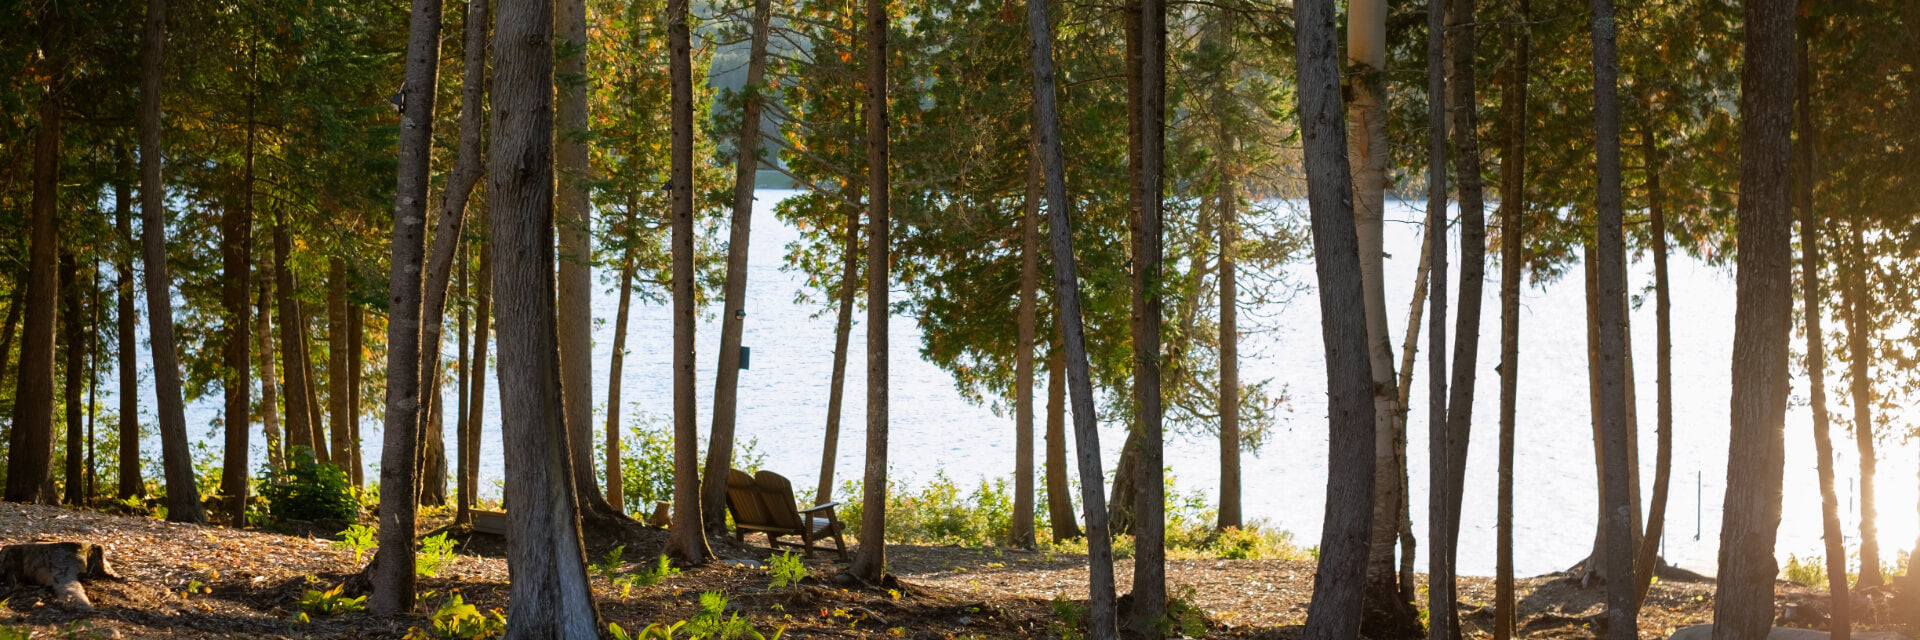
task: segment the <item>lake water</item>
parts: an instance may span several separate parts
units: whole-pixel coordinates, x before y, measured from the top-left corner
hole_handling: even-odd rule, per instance
[[[1516,569],[1525,576],[1563,569],[1585,556],[1591,547],[1597,508],[1586,364],[1583,288],[1576,265],[1571,278],[1524,290],[1516,467]],[[744,344],[752,349],[751,369],[740,375],[739,437],[757,439],[770,467],[808,488],[816,482],[832,358],[834,317],[792,302],[805,277],[781,270],[786,245],[798,235],[772,215],[773,203],[794,192],[762,190],[756,203]],[[1734,295],[1731,272],[1678,256],[1671,261],[1675,390],[1674,474],[1664,555],[1675,563],[1708,573],[1714,569],[1727,458],[1729,371]],[[1291,389],[1292,403],[1264,449],[1244,457],[1245,514],[1291,531],[1306,545],[1318,539],[1324,507],[1327,439],[1318,303],[1310,288],[1286,303],[1243,314],[1242,380],[1270,379]],[[891,319],[891,453],[896,477],[915,485],[940,469],[964,484],[1013,473],[1012,418],[963,400],[948,374],[918,357],[920,341],[914,317]],[[1498,402],[1498,270],[1490,264],[1484,309],[1474,439],[1470,452],[1459,562],[1465,575],[1493,574]],[[633,309],[622,390],[626,425],[642,414],[670,417],[670,318],[665,305],[638,305]],[[1805,379],[1795,377],[1796,402],[1788,414],[1785,510],[1778,551],[1808,556],[1822,548]],[[1900,437],[1883,442],[1879,480],[1880,530],[1886,560],[1912,544],[1916,529],[1916,448]],[[1419,208],[1392,202],[1387,215],[1387,301],[1398,347],[1419,250]],[[1653,311],[1650,303],[1632,311],[1644,492],[1651,494],[1655,403]],[[864,447],[864,314],[856,314],[838,467],[842,480],[860,472]],[[1213,495],[1218,483],[1217,440],[1170,436],[1165,455],[1181,490]],[[604,403],[617,299],[605,284],[595,300],[595,404]],[[1427,480],[1425,410],[1416,409],[1409,418],[1415,529],[1424,542]],[[717,317],[705,317],[698,330],[700,428],[708,428],[718,331]],[[501,477],[498,396],[488,399],[480,487],[491,492]],[[1855,526],[1857,462],[1852,441],[1837,434],[1841,501]],[[213,396],[189,405],[188,422],[196,435],[218,418],[219,400]],[[379,420],[363,417],[368,462],[379,460]],[[1116,429],[1101,435],[1105,469],[1112,469],[1123,434]],[[1426,406],[1425,345],[1411,396],[1414,408]],[[1651,284],[1651,262],[1633,262],[1630,286],[1638,292]],[[1286,267],[1293,282],[1313,283],[1310,259]],[[103,374],[103,396],[117,387]],[[1044,379],[1035,397],[1045,406]]]

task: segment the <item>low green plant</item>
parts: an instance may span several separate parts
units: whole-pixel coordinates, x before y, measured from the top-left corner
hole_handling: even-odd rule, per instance
[[[338,533],[343,539],[332,542],[331,547],[337,550],[351,550],[353,554],[353,561],[356,565],[361,562],[365,552],[377,548],[376,531],[373,527],[355,524]]]
[[[1201,638],[1207,633],[1205,612],[1194,602],[1197,598],[1196,590],[1191,585],[1180,585],[1168,600],[1165,623],[1168,630],[1177,632],[1182,636],[1190,638]]]
[[[1243,527],[1229,527],[1218,532],[1204,549],[1209,555],[1229,559],[1272,559],[1305,560],[1308,554],[1294,543],[1291,532],[1272,528],[1263,521],[1256,520]]]
[[[31,640],[34,632],[30,629],[24,629],[9,627],[0,627],[0,640]]]
[[[456,543],[448,538],[445,533],[424,539],[417,553],[416,574],[422,577],[435,577],[441,572],[451,567],[455,558],[454,549]]]
[[[265,468],[258,482],[260,495],[266,499],[270,516],[282,520],[353,520],[358,513],[360,505],[346,473],[336,466],[315,460],[312,450],[296,446],[283,469]]]
[[[1081,631],[1082,617],[1081,611],[1077,605],[1062,595],[1055,595],[1051,601],[1051,605],[1056,621],[1050,624],[1048,629],[1051,634],[1058,636],[1065,640],[1080,640],[1084,637]]]
[[[728,600],[721,593],[711,591],[700,594],[700,610],[692,619],[678,622],[650,624],[636,632],[631,633],[616,624],[609,624],[608,635],[616,640],[673,640],[684,637],[690,640],[779,640],[784,634],[785,627],[778,627],[771,636],[762,634],[747,621],[740,618],[738,614],[727,616],[725,612]]]
[[[504,633],[506,622],[504,614],[498,608],[488,613],[482,613],[474,606],[465,602],[458,593],[451,595],[435,612],[430,619],[435,632],[441,638],[452,640],[483,640],[498,637]]]
[[[673,447],[671,422],[656,414],[643,412],[622,439],[623,463],[622,470],[624,507],[628,513],[651,513],[655,501],[672,501],[673,473],[672,455]],[[748,438],[737,442],[734,449],[733,466],[751,473],[757,471],[766,459],[766,453],[758,450],[756,438]],[[596,460],[604,460],[604,444],[596,441]],[[705,459],[706,449],[704,443],[698,446],[697,459]]]
[[[790,551],[784,551],[770,557],[768,571],[772,578],[770,588],[777,589],[797,585],[810,574],[800,556]]]
[[[330,616],[346,613],[364,611],[366,596],[348,597],[343,595],[344,584],[325,591],[307,589],[298,604],[302,611],[301,617],[304,622],[308,615]]]
[[[1784,579],[1802,586],[1810,587],[1823,586],[1827,584],[1827,577],[1824,564],[1818,558],[1811,558],[1803,559],[1796,555],[1791,554],[1782,569]]]
[[[625,573],[621,572],[624,544],[609,551],[601,560],[590,567],[593,572],[601,576],[614,586],[620,589],[620,597],[624,602],[634,586],[650,586],[658,584],[666,578],[680,574],[679,570],[671,566],[671,561],[664,555],[658,557],[658,561],[652,568]]]

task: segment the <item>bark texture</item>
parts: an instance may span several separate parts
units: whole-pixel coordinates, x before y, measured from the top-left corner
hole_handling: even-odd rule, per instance
[[[1874,355],[1870,340],[1874,321],[1865,273],[1871,263],[1864,250],[1862,221],[1856,211],[1849,225],[1849,264],[1841,272],[1846,281],[1844,300],[1851,399],[1853,411],[1853,432],[1859,464],[1860,563],[1857,586],[1864,588],[1885,585],[1880,569],[1880,552],[1877,527],[1877,493],[1875,485],[1877,461],[1873,407],[1874,397],[1871,365]]]
[[[37,109],[40,125],[34,141],[33,179],[24,303],[26,307],[8,448],[6,501],[50,503],[57,497],[44,492],[51,484],[52,465],[54,356],[58,315],[58,204],[61,133],[61,94],[57,89],[60,77],[55,73]],[[58,19],[49,15],[43,22],[43,42],[52,43]]]
[[[553,171],[553,4],[535,0],[507,0],[500,3],[493,60],[492,169],[488,172],[492,238],[501,256],[491,267],[500,296],[515,303],[499,308],[499,368],[508,510],[508,561],[512,571],[511,600],[516,603],[506,633],[506,639],[591,639],[602,627],[586,574],[563,403],[555,312],[555,221]]]
[[[396,203],[391,243],[387,344],[388,354],[382,460],[380,465],[379,550],[371,568],[372,592],[368,608],[379,615],[391,615],[411,610],[415,597],[416,463],[420,418],[423,412],[421,341],[422,264],[424,245],[442,16],[441,0],[412,0],[405,62],[407,79],[403,86]],[[516,592],[521,575],[516,567]],[[289,321],[283,312],[283,327]]]
[[[140,389],[137,365],[136,313],[134,299],[135,288],[133,270],[135,246],[131,230],[131,184],[123,181],[115,185],[115,232],[119,245],[115,251],[118,349],[119,420],[118,427],[119,456],[117,499],[143,496],[145,491],[140,462],[140,426],[139,421]],[[271,446],[276,429],[269,428],[269,464],[277,467],[278,456]],[[116,175],[124,177],[131,172],[127,159],[122,155]],[[271,416],[271,391],[269,386],[267,392],[267,414]],[[270,364],[264,379],[272,385]],[[0,361],[4,361],[8,350],[0,348]]]
[[[885,546],[888,434],[888,332],[890,271],[889,256],[889,175],[887,55],[890,20],[886,0],[865,0],[866,73],[864,115],[866,122],[868,233],[867,256],[867,426],[866,459],[863,477],[863,502],[860,545],[847,572],[871,583],[880,583],[886,568]]]
[[[827,419],[823,441],[822,463],[815,498],[816,505],[831,501],[847,364],[847,357],[855,295],[859,288],[859,267],[861,255],[859,248],[860,226],[860,210],[849,206],[844,233],[843,268],[836,323],[834,361],[829,393]],[[857,184],[849,187],[856,194],[852,201],[859,201]]]
[[[1359,636],[1374,514],[1376,425],[1367,330],[1350,319],[1365,317],[1364,289],[1353,210],[1352,178],[1346,156],[1347,134],[1341,114],[1339,63],[1333,0],[1302,0],[1293,7],[1297,26],[1296,76],[1299,80],[1298,99],[1320,307],[1327,380],[1329,435],[1329,475],[1317,576],[1303,636],[1309,640],[1340,640]]]
[[[1788,391],[1788,345],[1791,323],[1789,161],[1794,62],[1794,0],[1754,0],[1744,4],[1745,43],[1740,104],[1740,199],[1736,208],[1738,257],[1731,383],[1731,437],[1715,600],[1714,640],[1758,640],[1767,636],[1774,615],[1775,542],[1780,521],[1784,451],[1784,420]]]
[[[1131,613],[1134,632],[1148,639],[1160,638],[1166,610],[1163,400],[1161,396],[1162,262],[1162,208],[1166,113],[1166,7],[1163,0],[1139,0],[1140,44],[1135,58],[1140,68],[1140,165],[1137,180],[1141,197],[1136,207],[1132,244],[1135,336],[1134,341],[1134,428],[1140,440],[1134,531],[1136,539]]]
[[[160,142],[160,106],[164,57],[166,0],[148,0],[142,55],[142,84],[139,116],[143,254],[144,252],[149,332],[167,493],[168,521],[202,523],[206,520],[196,487],[185,422],[181,380],[172,316],[171,276],[168,264]]]
[[[688,17],[690,0],[669,0],[667,7],[671,85],[671,165],[670,169],[673,331],[674,503],[666,554],[685,567],[703,564],[712,554],[707,545],[700,506],[699,468],[694,384],[696,319],[694,302],[692,168],[693,133],[692,74]]]
[[[554,141],[558,190],[557,194],[560,252],[558,280],[558,323],[562,388],[573,401],[567,403],[566,426],[573,468],[576,497],[583,510],[582,515],[594,519],[615,512],[598,489],[593,466],[592,385],[592,264],[591,209],[587,193],[592,180],[587,142],[589,131],[586,51],[588,35],[585,0],[555,0],[557,37],[567,55],[556,57],[554,68],[556,84]]]
[[[1090,637],[1099,640],[1111,640],[1118,637],[1111,534],[1101,468],[1098,424],[1089,369],[1086,340],[1065,181],[1065,167],[1056,89],[1053,31],[1049,22],[1047,0],[1026,0],[1035,120],[1037,124],[1053,267],[1054,298],[1064,354],[1063,365],[1073,412],[1087,541]]]
[[[1505,45],[1512,53],[1504,80],[1501,99],[1506,135],[1500,163],[1501,179],[1498,213],[1501,226],[1501,362],[1499,369],[1501,387],[1496,518],[1496,574],[1493,640],[1511,640],[1515,635],[1517,598],[1515,592],[1513,528],[1515,444],[1517,433],[1520,295],[1526,260],[1527,205],[1526,186],[1528,99],[1531,48],[1530,5],[1527,0],[1517,1],[1504,35]]]
[[[1021,240],[1021,263],[1015,372],[1015,446],[1014,501],[1009,544],[1030,550],[1035,546],[1033,425],[1034,421],[1034,361],[1036,341],[1039,237],[1037,219],[1040,214],[1042,181],[1036,132],[1030,131],[1025,200],[1020,222]]]
[[[1599,356],[1597,405],[1601,439],[1599,449],[1602,462],[1602,534],[1606,539],[1604,559],[1596,557],[1589,562],[1606,567],[1608,637],[1612,640],[1629,640],[1638,636],[1636,594],[1632,576],[1637,530],[1630,481],[1629,423],[1625,293],[1626,288],[1618,99],[1618,62],[1612,0],[1591,1],[1598,194],[1595,250],[1597,352]]]

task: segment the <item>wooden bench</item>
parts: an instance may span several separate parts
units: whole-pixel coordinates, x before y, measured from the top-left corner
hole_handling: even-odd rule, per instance
[[[473,530],[477,533],[482,533],[496,535],[503,537],[507,535],[507,525],[506,514],[502,511],[475,510],[470,512]]]
[[[742,543],[749,532],[766,534],[770,548],[785,546],[804,549],[806,556],[812,556],[815,541],[831,537],[841,560],[847,559],[846,547],[842,534],[845,525],[837,520],[834,510],[838,503],[831,502],[804,509],[798,508],[790,482],[783,476],[764,470],[753,475],[731,468],[727,488],[727,506],[735,522],[735,538]],[[800,543],[780,541],[785,536],[798,536]]]

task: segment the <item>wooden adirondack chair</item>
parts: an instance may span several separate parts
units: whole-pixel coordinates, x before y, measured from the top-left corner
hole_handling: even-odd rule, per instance
[[[738,469],[731,469],[727,489],[727,506],[734,520],[736,540],[743,542],[748,533],[764,533],[771,548],[786,546],[804,549],[806,556],[812,556],[815,541],[831,537],[841,560],[847,559],[846,547],[842,534],[845,525],[837,520],[834,510],[838,503],[832,502],[805,509],[798,508],[790,482],[782,476],[763,470],[752,476]],[[798,543],[780,541],[784,536],[797,536],[802,540]]]

